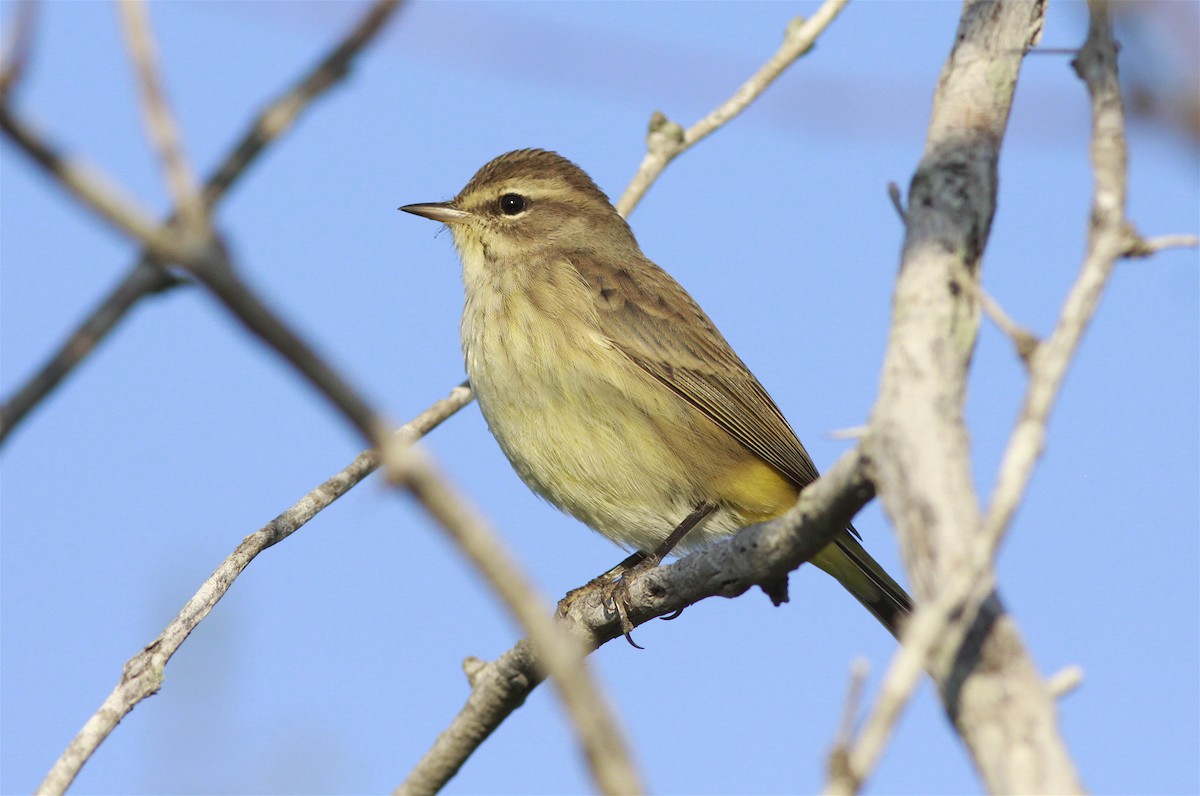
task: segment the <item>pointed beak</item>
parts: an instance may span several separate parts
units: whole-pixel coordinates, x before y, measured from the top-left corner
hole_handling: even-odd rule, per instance
[[[453,207],[451,203],[445,202],[441,203],[432,203],[412,204],[400,207],[399,210],[440,222],[448,224],[465,221],[472,215],[467,212]]]

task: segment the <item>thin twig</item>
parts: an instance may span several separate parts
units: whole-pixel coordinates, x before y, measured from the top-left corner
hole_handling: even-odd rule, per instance
[[[215,238],[205,253],[180,264],[201,281],[238,321],[292,365],[314,387],[333,404],[360,433],[368,445],[379,446],[387,439],[390,425],[342,376],[242,281],[220,241]]]
[[[1149,256],[1162,250],[1170,248],[1194,248],[1200,245],[1200,238],[1194,235],[1186,234],[1176,234],[1146,238],[1142,238],[1137,241],[1132,249],[1126,255],[1130,257],[1142,257]]]
[[[556,624],[548,607],[484,518],[470,504],[434,467],[431,459],[420,447],[408,446],[391,455],[391,448],[384,453],[391,482],[408,489],[435,520],[445,529],[471,563],[482,574],[526,633],[543,672],[551,678],[569,715],[596,784],[602,792],[614,796],[643,793],[644,789],[634,766],[628,744],[612,712],[584,662],[586,650],[581,641]]]
[[[138,79],[143,109],[151,142],[159,157],[173,201],[176,216],[196,234],[203,234],[208,226],[207,214],[199,196],[194,176],[185,156],[179,130],[168,103],[160,77],[155,44],[144,0],[120,0],[119,5],[127,45]]]
[[[19,0],[10,29],[8,39],[0,56],[0,104],[6,104],[12,101],[12,93],[24,74],[32,49],[32,40],[37,11],[37,4],[35,0]]]
[[[135,206],[125,206],[114,191],[109,192],[99,179],[50,152],[41,141],[8,116],[6,109],[1,109],[5,115],[0,119],[6,131],[23,131],[17,139],[30,154],[39,160],[59,183],[84,199],[85,203],[144,246],[148,254],[163,265],[176,264],[203,282],[240,321],[288,361],[315,387],[333,403],[362,435],[368,445],[379,445],[384,440],[388,425],[345,380],[252,292],[238,276],[223,244],[215,234],[201,235],[168,224],[143,228],[146,219]],[[48,160],[42,161],[38,155],[50,155]]]
[[[782,44],[775,54],[726,101],[685,131],[657,111],[652,117],[647,138],[647,151],[637,172],[616,205],[618,212],[627,217],[668,164],[676,157],[724,125],[742,112],[777,79],[787,67],[810,50],[819,36],[845,6],[848,0],[826,0],[813,16],[807,20],[798,17],[789,24]]]
[[[901,191],[898,185],[893,181],[889,181],[887,185],[887,192],[891,203],[903,225],[907,223],[907,212],[904,206]]]
[[[379,32],[399,5],[398,0],[381,0],[374,3],[343,39],[297,82],[264,108],[206,182],[202,195],[205,207],[211,209],[266,148],[272,142],[292,127],[300,114],[311,106],[312,102],[349,73],[353,60]],[[47,362],[0,407],[0,444],[4,441],[15,426],[57,386],[108,334],[140,298],[184,283],[152,263],[143,251],[123,280],[61,345]]]
[[[776,599],[786,600],[787,575],[823,548],[875,494],[867,473],[869,463],[858,448],[844,455],[816,481],[804,489],[794,507],[779,518],[743,530],[672,563],[629,576],[629,618],[636,626],[713,596],[737,597],[758,584]],[[528,641],[523,641],[486,665],[473,661],[469,673],[471,691],[460,711],[396,790],[396,796],[428,796],[439,791],[487,738],[523,702],[542,679],[542,671]],[[601,589],[571,592],[559,605],[559,617],[566,628],[592,650],[622,635],[620,618],[607,606]]]
[[[11,395],[0,407],[0,442],[4,441],[26,414],[40,403],[67,374],[90,354],[94,348],[136,302],[145,296],[179,284],[180,280],[168,272],[142,259],[66,339],[43,366]]]
[[[291,129],[302,113],[319,97],[349,74],[357,56],[374,40],[404,0],[376,0],[347,34],[316,64],[301,79],[263,109],[214,173],[207,179],[203,194],[205,204],[210,207],[217,202],[258,156],[266,146]]]
[[[1021,360],[1028,366],[1031,359],[1040,344],[1038,338],[1031,332],[1014,321],[997,301],[970,275],[966,276],[956,284],[964,286],[973,293],[984,312],[992,321],[1012,342]]]
[[[1086,84],[1092,102],[1092,131],[1091,152],[1095,182],[1091,208],[1088,247],[1079,275],[1069,291],[1058,322],[1052,334],[1038,347],[1032,360],[1030,382],[1018,420],[1005,451],[980,533],[990,559],[998,547],[1027,487],[1037,460],[1044,450],[1047,424],[1067,371],[1097,307],[1117,261],[1136,247],[1137,239],[1125,217],[1128,155],[1124,132],[1124,115],[1117,73],[1117,50],[1109,26],[1107,2],[1092,2],[1088,38],[1073,65]]]
[[[869,426],[863,425],[831,430],[826,435],[827,438],[833,440],[858,440],[869,434]]]
[[[856,718],[860,707],[863,693],[870,668],[869,662],[866,658],[858,657],[852,662],[850,683],[848,690],[841,723],[838,735],[844,744],[852,738]]]
[[[62,188],[120,232],[141,243],[151,255],[161,263],[171,264],[186,260],[195,255],[195,240],[187,240],[172,234],[157,222],[149,212],[134,200],[125,196],[118,186],[105,175],[84,161],[64,156],[13,113],[9,105],[0,105],[0,129]]]
[[[241,542],[228,558],[223,561],[158,637],[125,664],[120,681],[72,741],[38,788],[38,794],[63,794],[84,765],[124,717],[142,700],[158,691],[164,679],[164,667],[185,640],[225,594],[239,575],[258,554],[286,538],[377,468],[380,458],[378,450],[370,449],[360,454],[351,464],[310,492],[297,503]],[[471,391],[463,384],[396,431],[394,436],[404,445],[425,435],[471,400]]]
[[[854,726],[859,711],[869,669],[869,663],[865,658],[859,657],[852,662],[850,680],[841,720],[834,745],[830,753],[828,762],[829,778],[834,781],[848,776],[848,751],[853,738]]]
[[[1073,665],[1064,668],[1047,678],[1047,689],[1053,699],[1060,700],[1083,684],[1084,672],[1081,667]]]
[[[973,584],[964,576],[946,586],[945,591],[932,601],[920,604],[905,629],[901,648],[896,652],[885,671],[878,696],[852,743],[845,745],[840,767],[829,770],[830,777],[823,792],[827,794],[856,794],[874,769],[886,748],[896,724],[921,678],[928,656],[935,645],[947,643],[947,633],[956,632],[950,641],[959,644],[966,631],[963,622],[956,622],[955,607]],[[995,582],[989,577],[983,577],[989,590]]]

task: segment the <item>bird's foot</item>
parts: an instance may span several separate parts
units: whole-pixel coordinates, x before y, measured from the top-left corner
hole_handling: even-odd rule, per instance
[[[557,609],[560,616],[565,616],[576,599],[586,594],[599,591],[602,606],[606,612],[616,615],[620,619],[622,633],[630,644],[637,649],[644,649],[632,639],[633,622],[630,618],[631,600],[629,589],[630,578],[658,566],[663,556],[655,556],[638,551],[607,571],[580,587],[570,591],[559,601]],[[670,620],[678,618],[683,608],[659,618]]]
[[[609,588],[627,572],[646,558],[646,554],[638,551],[605,572],[592,579],[585,584],[569,591],[557,604],[557,611],[560,616],[565,616],[569,611],[571,606],[579,597],[597,590]],[[602,599],[606,610],[610,602],[609,594],[605,594]]]
[[[618,616],[622,633],[630,645],[638,649],[644,649],[632,639],[634,625],[629,615],[631,607],[630,578],[654,568],[661,562],[661,556],[640,554],[640,559],[629,566],[623,566],[630,563],[630,559],[622,562],[623,572],[607,586],[603,599],[606,610],[610,610]],[[677,617],[677,613],[669,618]]]

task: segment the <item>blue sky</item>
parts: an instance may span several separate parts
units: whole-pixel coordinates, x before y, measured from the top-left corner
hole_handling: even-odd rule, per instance
[[[526,145],[556,149],[579,163],[615,198],[637,167],[652,110],[688,125],[724,98],[776,48],[786,22],[812,3],[441,3],[410,6],[353,74],[256,166],[216,215],[249,281],[394,420],[409,419],[464,378],[457,334],[462,292],[450,236],[395,207],[449,198],[491,156]],[[3,446],[0,515],[0,792],[29,792],[118,679],[122,664],[154,637],[232,547],[357,454],[357,436],[324,402],[196,288],[144,301],[105,344]],[[463,703],[462,657],[495,657],[518,638],[512,623],[421,512],[371,479],[252,565],[169,665],[162,692],[135,709],[82,772],[75,793],[356,793],[390,791]],[[1062,732],[1094,792],[1195,793],[1200,787],[1200,549],[1200,329],[1196,251],[1177,251],[1121,265],[1065,385],[1040,467],[999,560],[1000,589],[1043,673],[1079,664],[1086,681],[1061,703]],[[689,288],[774,396],[821,467],[848,447],[829,432],[863,423],[875,396],[902,230],[884,192],[888,180],[905,186],[920,155],[933,87],[955,32],[957,3],[853,3],[816,47],[744,116],[672,164],[630,219],[644,250]],[[613,643],[590,659],[630,735],[651,790],[663,793],[788,793],[819,789],[855,656],[870,660],[873,690],[895,643],[834,581],[806,566],[791,578],[792,602],[777,610],[760,594],[694,605],[679,621],[640,628],[644,653]],[[1000,206],[983,266],[985,288],[1024,325],[1046,334],[1080,263],[1090,190],[1086,93],[1061,54],[1027,58],[1000,164]],[[207,172],[263,102],[293,81],[359,13],[357,3],[188,3],[152,6],[167,82],[196,169]],[[7,396],[128,269],[133,247],[75,207],[6,145],[0,147],[0,395]],[[168,206],[144,133],[112,5],[44,3],[20,107],[60,144],[91,159],[157,212]],[[427,439],[439,462],[490,516],[544,593],[555,598],[619,560],[622,551],[532,496],[513,475],[472,405]],[[464,768],[448,793],[565,793],[591,789],[553,694],[540,688]],[[1130,216],[1145,234],[1195,232],[1200,211],[1196,151],[1160,129],[1131,124]],[[927,684],[905,717],[868,793],[962,793],[980,787]],[[986,497],[1025,385],[1007,340],[984,323],[968,402],[976,480]],[[1083,41],[1083,5],[1052,3],[1043,44],[1067,48]],[[872,554],[900,573],[890,527],[874,503],[856,521]]]

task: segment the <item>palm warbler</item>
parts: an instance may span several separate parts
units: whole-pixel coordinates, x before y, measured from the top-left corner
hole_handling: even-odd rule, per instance
[[[468,376],[488,426],[520,477],[536,493],[617,543],[661,559],[677,542],[680,549],[694,548],[750,524],[776,517],[795,503],[800,490],[819,476],[812,460],[772,399],[691,296],[672,277],[644,256],[626,222],[585,172],[558,154],[529,148],[504,154],[482,167],[451,202],[406,205],[401,209],[448,225],[461,259],[466,295],[460,333]],[[894,634],[912,604],[905,592],[860,545],[851,526],[812,560],[834,576]]]

